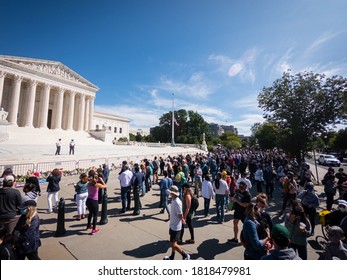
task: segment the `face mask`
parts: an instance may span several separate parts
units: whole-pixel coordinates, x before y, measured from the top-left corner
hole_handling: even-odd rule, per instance
[[[20,211],[22,215],[26,215],[27,213],[27,209],[21,209]]]

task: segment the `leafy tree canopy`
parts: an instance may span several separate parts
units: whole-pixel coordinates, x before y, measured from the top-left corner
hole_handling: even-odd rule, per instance
[[[327,78],[322,74],[315,74],[311,72],[305,72],[294,75],[289,71],[283,74],[282,78],[275,81],[271,87],[264,87],[258,98],[259,105],[265,112],[264,116],[269,122],[274,123],[278,127],[281,139],[280,141],[286,150],[300,159],[308,149],[313,138],[320,134],[325,132],[328,125],[335,124],[345,121],[347,116],[346,105],[347,82],[346,78],[335,76]]]

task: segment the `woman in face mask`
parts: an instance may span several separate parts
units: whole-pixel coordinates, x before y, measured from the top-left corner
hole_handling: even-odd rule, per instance
[[[26,258],[30,260],[40,260],[38,253],[38,249],[41,245],[39,228],[40,224],[40,220],[37,214],[37,203],[33,200],[27,200],[19,207],[21,214],[21,216],[14,230],[15,250],[16,248],[17,259],[22,260]]]

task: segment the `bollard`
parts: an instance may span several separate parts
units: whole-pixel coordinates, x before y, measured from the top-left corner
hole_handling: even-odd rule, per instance
[[[61,236],[65,234],[66,233],[65,226],[65,201],[63,197],[61,198],[60,199],[58,209],[58,214],[57,229],[55,233],[55,236]]]
[[[107,204],[108,196],[106,192],[103,195],[102,205],[101,216],[100,223],[101,225],[106,224],[108,223],[107,214]]]

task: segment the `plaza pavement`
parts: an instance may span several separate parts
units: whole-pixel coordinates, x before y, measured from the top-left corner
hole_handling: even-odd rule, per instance
[[[108,184],[108,206],[107,212],[108,222],[104,225],[98,225],[100,232],[94,235],[89,235],[90,231],[86,231],[86,219],[78,221],[73,217],[76,213],[76,203],[72,200],[74,193],[74,187],[70,184],[78,182],[78,175],[68,176],[62,176],[60,196],[65,199],[65,221],[64,225],[66,232],[63,236],[56,237],[57,225],[57,213],[47,214],[46,185],[42,184],[42,194],[38,202],[38,210],[41,221],[41,237],[42,245],[39,250],[40,257],[45,260],[162,260],[165,255],[170,254],[167,214],[160,214],[158,206],[159,202],[159,185],[154,185],[151,191],[141,198],[143,207],[139,216],[133,216],[131,211],[121,214],[120,189],[118,178],[119,168],[111,172]],[[83,145],[77,146],[75,156],[70,156],[64,153],[60,156],[53,156],[54,150],[51,145],[42,145],[39,149],[34,145],[22,145],[11,151],[9,144],[0,144],[2,164],[20,163],[28,159],[35,162],[46,161],[78,160],[86,158],[115,156],[126,159],[130,154],[137,159],[142,159],[144,155],[157,155],[194,154],[202,151],[191,148],[115,146],[107,145]],[[211,202],[210,218],[206,218],[202,216],[203,201],[200,197],[200,206],[194,219],[195,239],[196,243],[182,245],[185,251],[191,255],[191,259],[210,260],[242,260],[244,248],[240,245],[232,245],[227,243],[227,239],[233,237],[232,220],[233,212],[226,213],[225,223],[219,225],[215,219],[214,201]],[[281,190],[275,188],[274,199],[270,201],[267,211],[272,215],[274,223],[283,223],[283,219],[275,215],[281,204]],[[320,258],[320,251],[314,237],[309,237],[308,254],[310,260],[316,260]],[[315,188],[321,199],[321,209],[325,208],[325,203],[322,186],[316,186]],[[319,175],[321,179],[326,171],[318,166]],[[315,233],[319,235],[322,229],[317,224]],[[184,240],[190,238],[188,228],[185,232]],[[255,187],[251,192],[255,197]],[[176,254],[176,260],[181,258]],[[243,227],[240,222],[239,228]]]

